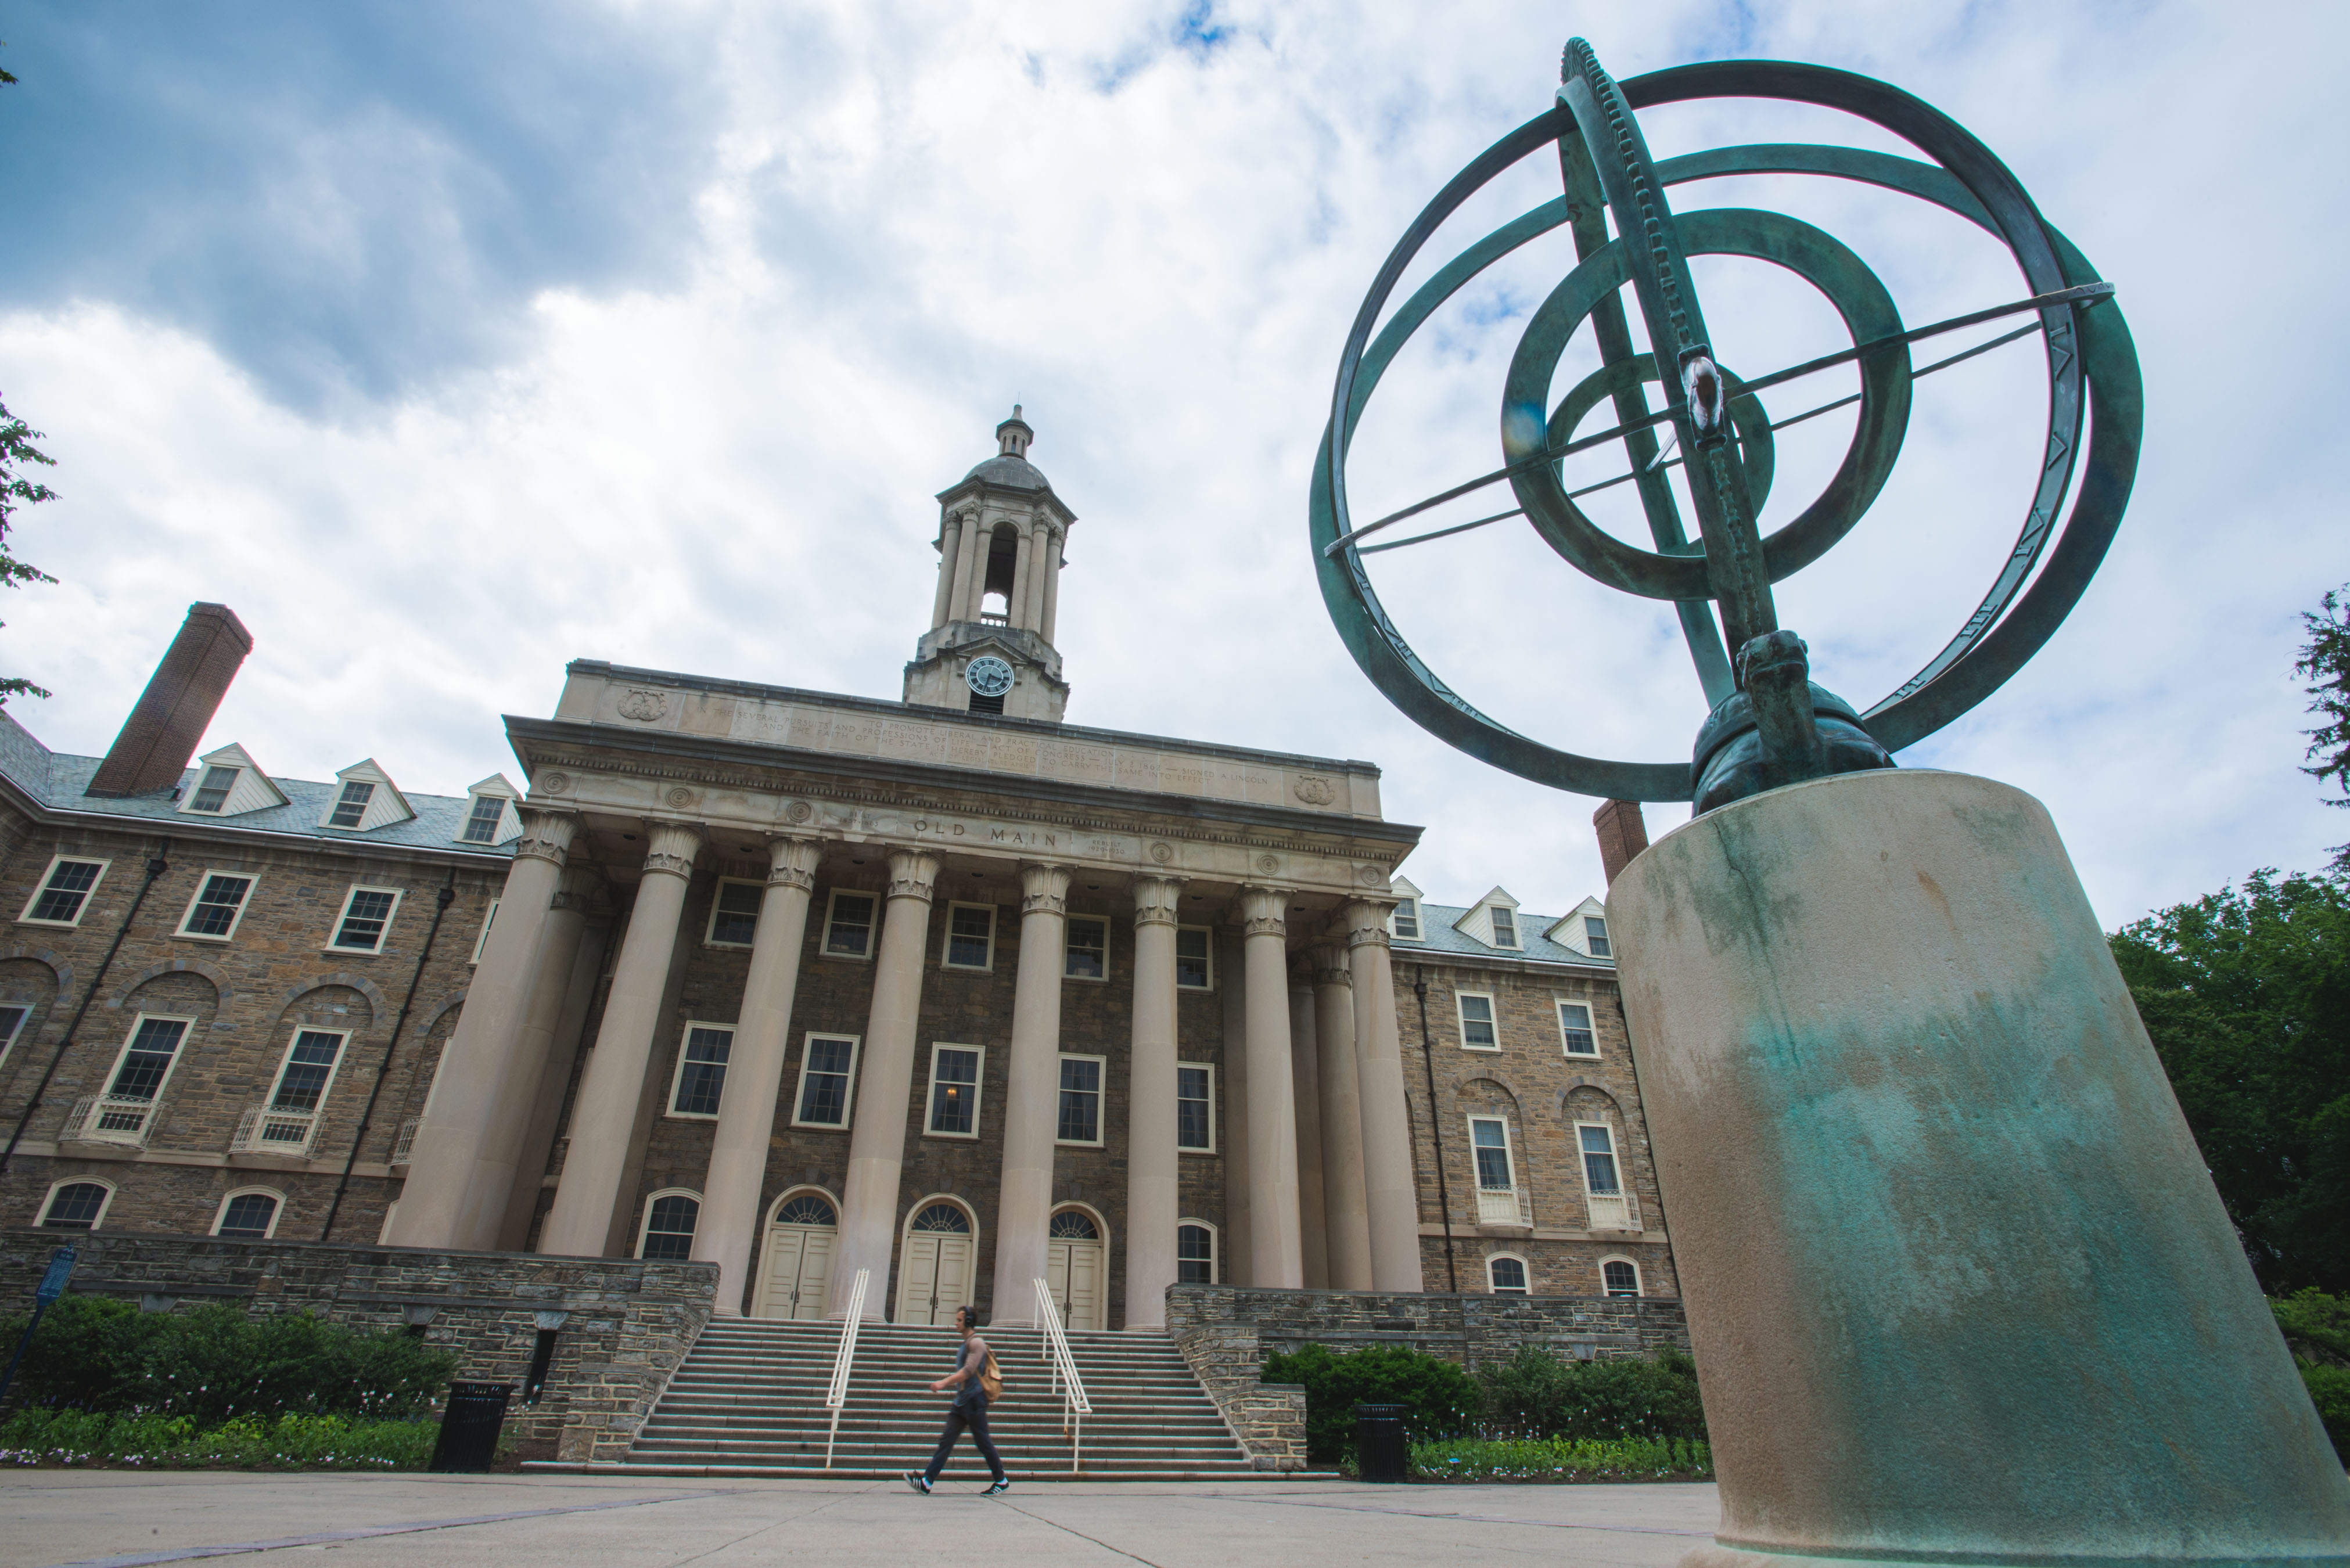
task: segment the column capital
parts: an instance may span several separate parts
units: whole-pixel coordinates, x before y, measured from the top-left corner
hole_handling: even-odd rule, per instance
[[[1319,943],[1307,950],[1306,960],[1314,983],[1318,986],[1347,986],[1352,983],[1351,971],[1347,961],[1346,949],[1335,943]]]
[[[1172,926],[1178,923],[1178,907],[1183,880],[1178,877],[1157,876],[1139,876],[1132,880],[1135,906],[1134,922],[1138,927],[1154,925]]]
[[[1351,901],[1346,907],[1346,916],[1348,927],[1347,944],[1349,949],[1367,945],[1389,946],[1388,918],[1395,906],[1392,900],[1359,899]]]
[[[936,856],[920,850],[899,849],[889,852],[889,879],[888,892],[889,898],[915,898],[927,903],[931,900],[941,863]]]
[[[804,836],[773,835],[766,841],[772,867],[767,878],[768,886],[788,886],[812,892],[815,883],[814,874],[821,854],[822,846],[818,839]]]
[[[568,847],[577,830],[577,817],[569,811],[554,811],[526,805],[519,809],[525,829],[515,851],[515,857],[543,859],[559,867],[564,865]]]
[[[646,873],[661,873],[690,880],[694,859],[703,841],[703,829],[696,823],[649,820],[648,847],[643,865]]]
[[[586,910],[600,890],[604,880],[600,868],[592,865],[566,865],[556,890],[550,899],[550,909],[557,910]]]
[[[1251,886],[1241,888],[1239,903],[1240,922],[1246,935],[1252,937],[1270,936],[1286,937],[1285,915],[1292,892],[1286,888]]]
[[[1023,913],[1066,914],[1066,892],[1071,874],[1067,867],[1055,863],[1027,862],[1020,867],[1023,888]]]

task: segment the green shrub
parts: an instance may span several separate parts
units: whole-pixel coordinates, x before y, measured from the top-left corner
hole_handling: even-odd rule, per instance
[[[429,1461],[438,1432],[435,1422],[350,1420],[337,1415],[283,1414],[272,1418],[248,1415],[205,1429],[192,1417],[153,1414],[119,1414],[62,1407],[22,1410],[0,1428],[0,1463],[22,1466],[107,1464],[145,1468],[421,1469]]]
[[[236,1307],[213,1303],[169,1313],[147,1314],[122,1301],[69,1295],[45,1314],[20,1369],[16,1388],[25,1407],[188,1417],[206,1432],[242,1417],[336,1416],[400,1422],[429,1409],[455,1371],[457,1358],[397,1329],[363,1333],[304,1314],[250,1316]],[[0,1345],[12,1348],[25,1320],[0,1321]]]
[[[1607,1442],[1632,1438],[1703,1440],[1707,1435],[1693,1362],[1676,1347],[1665,1346],[1656,1359],[1568,1361],[1538,1345],[1523,1345],[1511,1359],[1479,1370],[1487,1436]]]
[[[2350,1297],[2329,1295],[2313,1285],[2282,1299],[2271,1298],[2269,1303],[2280,1327],[2298,1355],[2310,1358],[2331,1357],[2350,1365]]]
[[[1295,1352],[1268,1356],[1262,1374],[1264,1382],[1303,1385],[1307,1399],[1306,1433],[1309,1462],[1326,1466],[1351,1460],[1354,1451],[1354,1407],[1357,1402],[1404,1406],[1407,1440],[1421,1443],[1465,1433],[1480,1407],[1476,1383],[1457,1364],[1406,1347],[1376,1345],[1336,1355],[1320,1345],[1309,1345]]]
[[[1420,1480],[1461,1481],[1603,1481],[1712,1479],[1710,1449],[1704,1441],[1636,1438],[1615,1441],[1560,1438],[1461,1438],[1414,1446],[1411,1451],[1412,1469]]]

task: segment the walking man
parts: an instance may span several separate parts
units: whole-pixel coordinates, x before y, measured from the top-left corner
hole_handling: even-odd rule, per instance
[[[982,1495],[993,1497],[1008,1490],[1009,1482],[987,1425],[988,1377],[993,1363],[985,1341],[979,1336],[976,1310],[969,1305],[959,1308],[954,1321],[963,1341],[954,1372],[928,1385],[933,1394],[953,1390],[954,1397],[938,1446],[924,1472],[905,1472],[903,1479],[911,1489],[927,1496],[947,1462],[959,1435],[968,1427],[994,1479]]]

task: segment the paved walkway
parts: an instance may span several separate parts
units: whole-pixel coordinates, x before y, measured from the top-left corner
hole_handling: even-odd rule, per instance
[[[326,1561],[335,1568],[567,1568],[580,1563],[733,1568],[797,1560],[900,1568],[936,1562],[960,1568],[1050,1568],[1058,1564],[1186,1568],[1231,1563],[1409,1563],[1520,1561],[1528,1556],[1594,1568],[1666,1568],[1709,1537],[1719,1510],[1711,1484],[1485,1487],[1378,1487],[1344,1483],[1020,1483],[1003,1500],[980,1499],[976,1483],[949,1480],[928,1500],[894,1484],[555,1476],[451,1477],[15,1470],[0,1473],[0,1568],[118,1568],[273,1552],[276,1562]]]

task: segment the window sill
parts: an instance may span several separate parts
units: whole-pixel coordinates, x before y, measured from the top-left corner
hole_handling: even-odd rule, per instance
[[[1178,1156],[1214,1157],[1219,1151],[1212,1147],[1186,1147],[1179,1146]]]
[[[1062,978],[1066,981],[1087,983],[1107,984],[1110,978],[1105,974],[1097,976],[1088,975],[1069,974],[1065,972]]]
[[[837,1124],[809,1123],[795,1119],[789,1124],[795,1130],[814,1130],[827,1131],[846,1134],[851,1130],[850,1123],[847,1122]]]
[[[1596,1051],[1583,1053],[1568,1051],[1562,1054],[1565,1060],[1583,1062],[1595,1062],[1602,1059],[1602,1054]]]
[[[382,950],[360,950],[328,946],[318,950],[324,955],[350,958],[373,958],[384,956]]]
[[[1103,1140],[1079,1141],[1055,1138],[1055,1147],[1099,1149],[1105,1147]]]
[[[930,1130],[926,1129],[920,1136],[927,1138],[962,1142],[977,1142],[980,1136],[978,1132],[958,1133]]]
[[[705,940],[702,945],[705,950],[725,951],[742,951],[748,952],[754,950],[755,944],[747,942],[723,942]]]
[[[852,963],[870,963],[873,960],[870,954],[854,954],[827,951],[819,951],[816,956],[819,961],[834,961]]]
[[[1502,1050],[1498,1044],[1491,1045],[1475,1045],[1464,1044],[1460,1048],[1466,1052],[1483,1054],[1499,1054]]]
[[[942,972],[972,974],[990,974],[993,972],[992,963],[987,965],[965,965],[942,962],[938,966]]]
[[[79,929],[80,920],[65,921],[44,919],[28,917],[20,917],[16,923],[49,929]]]
[[[688,1113],[672,1110],[665,1110],[662,1114],[663,1119],[693,1122],[714,1123],[719,1120],[719,1113]]]
[[[233,944],[235,931],[232,930],[229,934],[215,936],[179,931],[172,932],[170,940],[192,942],[216,947],[223,947]]]

